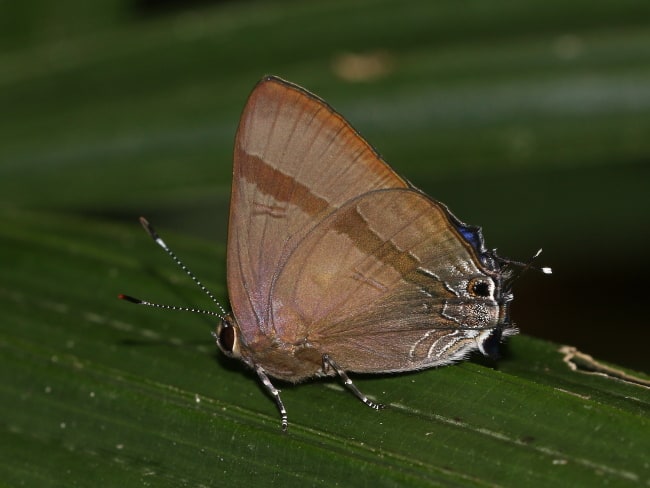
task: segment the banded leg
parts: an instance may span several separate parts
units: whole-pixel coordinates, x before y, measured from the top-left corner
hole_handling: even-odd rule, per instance
[[[286,431],[288,427],[288,419],[287,412],[282,401],[280,397],[280,391],[274,387],[266,374],[264,370],[261,366],[255,365],[255,370],[258,376],[267,390],[274,398],[278,409],[281,416],[281,425],[282,431]]]
[[[359,399],[368,406],[376,410],[386,408],[383,404],[374,402],[361,392],[343,370],[330,358],[327,353],[322,356],[324,372],[325,371],[330,368],[334,369],[339,376],[343,381],[345,386]]]

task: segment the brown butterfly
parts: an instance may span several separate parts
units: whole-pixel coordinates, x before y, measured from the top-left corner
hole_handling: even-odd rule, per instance
[[[276,77],[266,77],[254,88],[243,111],[235,142],[227,257],[227,278],[232,314],[224,314],[215,334],[220,350],[252,367],[277,403],[284,431],[288,424],[286,408],[268,376],[297,383],[312,377],[339,375],[350,390],[367,405],[378,410],[383,406],[370,400],[356,388],[345,372],[372,373],[404,372],[448,364],[477,350],[493,356],[502,337],[517,333],[508,315],[514,269],[521,264],[501,258],[485,248],[480,228],[463,224],[441,203],[431,199],[395,173],[345,119],[322,100],[302,88]],[[142,221],[152,237],[182,265],[146,221]],[[156,305],[126,296],[121,297],[137,303]]]

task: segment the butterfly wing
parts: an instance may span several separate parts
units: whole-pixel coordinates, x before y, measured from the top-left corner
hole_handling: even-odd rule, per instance
[[[331,356],[343,369],[360,372],[408,371],[447,363],[460,358],[477,347],[477,334],[497,326],[500,320],[500,306],[491,285],[490,297],[472,295],[471,282],[491,283],[490,272],[483,267],[473,246],[463,238],[448,210],[441,204],[412,189],[390,189],[370,192],[352,200],[323,220],[305,236],[288,260],[272,289],[273,321],[279,339],[288,344],[305,344]]]
[[[261,81],[252,92],[243,112],[236,137],[235,146],[227,258],[228,288],[234,314],[245,338],[252,342],[256,334],[263,335],[269,333],[270,291],[272,282],[299,241],[324,217],[357,195],[381,188],[408,187],[407,183],[394,173],[344,119],[319,98],[294,85],[274,77],[270,77]]]

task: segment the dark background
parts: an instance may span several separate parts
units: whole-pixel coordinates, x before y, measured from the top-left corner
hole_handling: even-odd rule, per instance
[[[649,372],[647,345],[650,339],[646,291],[650,237],[647,214],[650,204],[650,3],[643,1],[598,2],[588,1],[440,1],[227,2],[69,1],[2,2],[0,15],[0,206],[77,215],[135,226],[143,213],[164,232],[182,232],[223,245],[226,235],[233,135],[246,97],[261,76],[273,73],[302,85],[326,99],[353,124],[400,174],[446,205],[464,222],[482,225],[488,246],[498,248],[501,255],[524,260],[543,247],[539,263],[555,270],[550,278],[530,271],[517,285],[512,315],[523,333],[575,346],[594,357]]]

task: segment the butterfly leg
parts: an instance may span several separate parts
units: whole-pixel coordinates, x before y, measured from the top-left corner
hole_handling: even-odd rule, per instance
[[[258,376],[267,390],[273,397],[275,400],[276,404],[281,416],[281,425],[282,431],[286,431],[288,426],[288,419],[287,412],[282,401],[280,397],[280,391],[274,387],[266,374],[264,370],[261,366],[256,365],[255,370]]]
[[[322,358],[323,362],[323,368],[326,372],[330,368],[334,369],[339,376],[343,381],[345,386],[358,398],[365,404],[370,407],[377,410],[385,408],[383,404],[374,402],[361,392],[343,370],[330,358],[328,354],[323,354]]]

